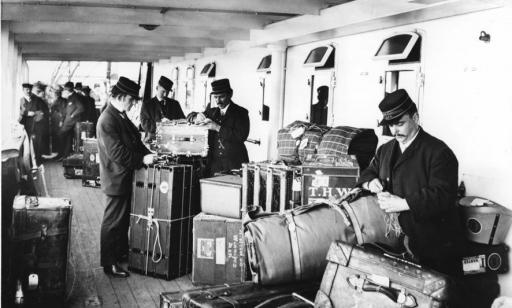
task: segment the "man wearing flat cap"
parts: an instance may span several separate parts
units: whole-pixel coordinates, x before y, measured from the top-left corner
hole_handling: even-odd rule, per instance
[[[133,171],[153,162],[155,157],[142,143],[139,131],[126,115],[139,98],[139,92],[140,86],[126,77],[120,77],[116,85],[112,88],[108,106],[99,117],[96,129],[97,133],[100,164],[100,173],[101,187],[106,196],[106,204],[101,229],[100,249],[101,261],[105,273],[112,276],[124,278],[130,275],[119,264],[126,259],[128,252],[128,237]]]
[[[226,171],[233,169],[240,168],[242,163],[249,161],[247,150],[244,143],[249,135],[250,127],[250,123],[248,113],[246,109],[236,104],[231,100],[233,93],[228,79],[222,79],[211,82],[212,91],[211,96],[213,101],[216,102],[217,107],[209,108],[203,113],[195,114],[194,123],[202,123],[208,126],[214,132],[210,141],[210,147],[209,160],[212,173]]]
[[[140,119],[142,128],[146,134],[144,140],[148,141],[154,138],[156,130],[156,122],[180,119],[186,118],[178,101],[167,97],[172,90],[173,82],[164,76],[161,76],[156,89],[156,96],[142,103]]]
[[[387,95],[379,105],[383,118],[379,125],[388,125],[394,138],[380,147],[367,169],[362,172],[359,185],[377,195],[380,208],[398,224],[397,229],[403,236],[405,249],[421,264],[447,274],[461,275],[461,258],[464,251],[464,237],[456,206],[458,179],[458,161],[451,149],[442,141],[425,132],[419,124],[419,115],[415,104],[404,89],[400,89]]]

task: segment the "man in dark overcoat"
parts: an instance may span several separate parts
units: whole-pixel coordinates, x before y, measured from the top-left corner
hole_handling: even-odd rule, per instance
[[[381,146],[367,169],[362,172],[359,185],[377,194],[380,207],[389,215],[398,219],[399,227],[405,236],[404,241],[405,246],[415,259],[422,264],[447,274],[461,275],[461,258],[464,252],[464,240],[463,229],[459,219],[456,203],[458,180],[458,161],[451,149],[442,141],[425,132],[419,124],[419,117],[416,106],[405,90],[400,89],[387,95],[379,105],[383,118],[379,125],[388,125],[395,138]]]
[[[74,86],[72,82],[66,82],[63,88],[62,95],[67,101],[62,127],[60,128],[61,144],[63,148],[60,152],[64,158],[70,155],[72,149],[74,130],[75,124],[81,120],[82,115],[85,111],[85,105],[82,96],[74,91]]]
[[[101,265],[107,274],[116,277],[129,277],[129,273],[118,264],[126,257],[128,251],[128,234],[130,211],[130,203],[132,188],[133,171],[147,164],[152,163],[155,156],[142,143],[140,133],[133,123],[129,120],[126,114],[139,98],[138,94],[140,86],[125,77],[120,77],[118,82],[112,89],[108,106],[99,117],[96,130],[97,132],[100,163],[100,173],[101,187],[106,196],[106,204],[101,229],[100,247],[101,251]]]
[[[141,109],[141,113],[140,117],[142,129],[146,133],[145,137],[145,141],[148,141],[154,138],[156,130],[156,122],[180,119],[184,119],[185,116],[178,101],[167,97],[172,90],[173,82],[164,76],[161,76],[156,89],[156,96],[149,100],[143,102]]]
[[[226,171],[233,169],[240,168],[242,163],[249,161],[247,150],[244,143],[247,139],[250,129],[250,122],[247,109],[235,104],[231,99],[234,92],[230,86],[229,79],[222,79],[211,82],[212,89],[211,96],[217,107],[209,108],[203,113],[196,114],[195,123],[205,123],[215,133],[211,134],[209,157],[210,155],[211,173]]]

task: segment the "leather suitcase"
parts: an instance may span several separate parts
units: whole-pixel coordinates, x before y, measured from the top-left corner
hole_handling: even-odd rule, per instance
[[[10,252],[13,256],[13,276],[16,281],[12,282],[15,287],[19,281],[19,287],[24,296],[24,303],[29,306],[50,307],[55,307],[63,305],[66,291],[66,273],[71,225],[72,209],[70,200],[62,198],[52,198],[25,196],[19,196],[14,199],[11,233],[11,247]]]
[[[266,212],[283,212],[288,209],[295,207],[295,205],[300,204],[300,169],[296,167],[291,167],[284,165],[267,162],[261,162],[257,163],[250,163],[242,164],[242,211],[245,212],[250,210],[254,207],[260,206],[264,208]]]
[[[83,154],[81,153],[75,153],[62,160],[62,165],[64,169],[64,177],[67,179],[81,179],[83,175]]]
[[[100,180],[99,161],[99,157],[97,139],[91,138],[87,138],[83,140],[83,147],[84,151],[83,156],[83,165],[82,186],[87,187],[101,187]]]
[[[315,307],[329,307],[338,308],[343,307],[380,308],[419,307],[417,308],[445,307],[453,293],[453,281],[443,274],[422,267],[416,264],[372,250],[337,241],[332,244],[327,255],[328,264],[325,270],[321,285],[315,300]]]
[[[473,275],[489,273],[496,273],[503,274],[509,272],[509,248],[506,244],[494,245],[489,245],[474,243],[468,243],[467,252],[462,259],[462,267],[464,275]]]
[[[155,165],[135,170],[133,184],[133,193],[131,202],[129,268],[130,270],[152,276],[164,278],[169,280],[190,273],[192,264],[192,222],[191,205],[193,185],[192,174],[192,167],[188,165]]]
[[[164,292],[160,293],[160,297],[159,295],[160,301],[159,308],[182,308],[183,306],[182,301],[182,297],[185,292],[181,291],[176,291],[178,292]]]
[[[294,292],[295,293],[280,295],[269,299],[257,305],[255,308],[307,308],[314,307],[314,303],[310,300]]]
[[[201,213],[193,218],[193,258],[192,283],[196,285],[201,284],[217,285],[224,284],[240,283],[250,280],[246,264],[247,260],[244,241],[242,221],[239,219],[234,219]]]
[[[302,177],[302,204],[304,205],[313,202],[325,202],[332,198],[334,198],[338,200],[344,197],[357,183],[359,176],[359,166],[350,167],[303,166],[301,171]]]
[[[227,308],[236,307],[243,308],[254,307],[269,299],[275,298],[276,296],[288,294],[295,292],[299,293],[307,298],[312,298],[318,289],[318,284],[312,283],[304,283],[300,284],[291,284],[268,287],[261,286],[254,284],[244,284],[228,287],[219,287],[203,290],[187,292],[183,295],[182,299],[184,308]]]
[[[224,175],[216,177],[210,178],[200,180],[201,194],[201,208],[204,213],[239,219],[242,217],[242,177],[234,175]]]
[[[208,154],[208,150],[209,146],[208,141],[209,132],[206,126],[175,122],[171,121],[166,123],[161,122],[157,122],[156,127],[156,149],[159,154],[186,155],[187,156],[199,156],[206,157]]]
[[[78,153],[82,153],[84,149],[83,148],[83,143],[85,139],[90,138],[95,138],[96,134],[95,130],[96,130],[94,123],[86,121],[84,122],[80,122],[76,123],[74,128],[75,136],[73,150]]]

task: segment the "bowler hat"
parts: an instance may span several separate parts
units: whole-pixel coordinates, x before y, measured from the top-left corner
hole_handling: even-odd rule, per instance
[[[170,92],[173,86],[173,82],[169,79],[164,76],[161,76],[158,82],[158,84],[162,87],[168,92]]]
[[[45,91],[47,86],[47,85],[41,82],[42,81],[37,81],[37,82],[33,84],[33,87],[37,89],[39,89],[43,91]]]
[[[22,86],[22,88],[25,88],[32,89],[33,85],[29,83],[23,83]]]
[[[388,124],[399,119],[407,112],[416,106],[412,100],[405,89],[399,89],[395,91],[386,95],[383,100],[379,104],[379,108],[383,114],[383,118],[378,125],[383,125]]]
[[[64,89],[68,90],[72,90],[74,89],[74,85],[73,82],[69,81],[64,84]]]
[[[211,82],[212,91],[211,94],[218,94],[228,92],[232,92],[232,88],[231,90],[229,79],[220,79]]]
[[[127,94],[137,99],[140,99],[139,94],[139,92],[140,86],[133,81],[125,77],[121,76],[115,86],[115,87],[123,93]]]
[[[75,85],[75,89],[78,90],[82,90],[83,87],[81,82],[77,82]]]

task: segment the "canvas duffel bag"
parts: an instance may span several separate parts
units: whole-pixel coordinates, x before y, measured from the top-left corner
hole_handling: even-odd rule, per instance
[[[312,124],[308,122],[299,121],[295,121],[278,131],[277,142],[278,154],[281,160],[288,162],[297,162],[302,161],[309,155],[315,154],[319,146],[323,136],[330,128],[326,126],[320,126]]]
[[[363,170],[368,166],[370,161],[375,153],[378,139],[373,130],[373,129],[358,128],[347,126],[338,126],[332,128],[323,135],[321,143],[318,147],[317,154],[320,156],[328,156],[341,157],[347,155],[355,155],[360,168]]]
[[[244,224],[246,247],[253,282],[265,285],[284,283],[298,281],[319,279],[325,268],[326,264],[325,256],[332,241],[339,240],[350,243],[368,243],[379,242],[393,248],[398,247],[398,235],[392,232],[387,232],[385,214],[379,207],[375,196],[364,196],[352,202],[344,201],[339,204],[333,204],[320,203],[301,206],[281,214],[273,213],[249,213]],[[352,198],[359,196],[355,193],[348,196]]]

